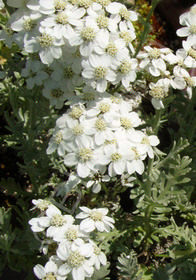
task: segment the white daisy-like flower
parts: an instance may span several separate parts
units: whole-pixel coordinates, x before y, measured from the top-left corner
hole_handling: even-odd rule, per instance
[[[177,50],[176,55],[178,59],[178,63],[179,67],[190,68],[196,68],[196,51],[191,45],[188,41],[184,41],[182,42],[183,48]]]
[[[108,33],[108,31],[106,30],[100,30],[96,23],[92,20],[88,20],[88,23],[86,20],[85,22],[82,26],[78,26],[78,27],[74,29],[74,31],[67,40],[68,39],[70,45],[73,46],[79,46],[79,48],[81,55],[87,57],[92,53],[97,37],[98,32],[102,32],[104,36],[104,34]]]
[[[106,8],[107,12],[109,12],[114,17],[117,22],[123,21],[126,22],[127,25],[129,29],[134,29],[133,24],[132,26],[132,21],[136,21],[138,18],[138,16],[136,12],[134,11],[128,10],[124,4],[116,2],[111,2]]]
[[[136,74],[138,63],[137,59],[135,58],[130,58],[128,57],[120,61],[113,61],[112,66],[110,67],[116,71],[116,75],[117,74],[115,83],[119,83],[121,81],[124,87],[127,88],[129,87],[130,83],[134,82],[136,78],[137,75]]]
[[[22,69],[21,74],[22,76],[26,78],[26,82],[27,86],[28,89],[32,89],[35,85],[40,86],[43,84],[45,80],[49,78],[48,74],[43,70],[46,70],[44,65],[38,60],[32,60],[28,59],[25,65],[25,68]]]
[[[89,177],[90,177],[86,184],[86,188],[88,188],[92,187],[92,191],[93,193],[97,193],[100,192],[101,188],[101,184],[107,182],[111,181],[110,180],[110,177],[107,175],[103,175],[105,172],[106,168],[104,167],[102,168],[101,168],[96,172],[91,175],[93,176],[89,175]]]
[[[58,273],[63,276],[67,276],[67,275],[71,274],[73,278],[73,280],[84,280],[86,276],[87,277],[91,277],[94,272],[94,270],[93,265],[90,259],[91,256],[93,252],[93,248],[90,242],[86,243],[81,239],[78,239],[74,242],[73,242],[71,246],[66,242],[61,242],[57,250],[57,256],[64,262],[59,268]]]
[[[70,98],[74,93],[73,91],[68,91],[65,84],[65,81],[62,80],[58,82],[58,83],[51,79],[48,79],[44,81],[44,87],[42,91],[43,96],[48,99],[51,105],[58,109],[62,108],[64,104],[64,101]]]
[[[157,48],[155,47],[153,48],[149,46],[145,46],[144,48],[145,52],[140,52],[137,56],[137,58],[141,59],[141,61],[139,65],[140,68],[144,69],[144,68],[148,70],[150,73],[152,75],[156,77],[157,77],[166,72],[167,68],[166,62],[170,63],[168,64],[173,64],[177,62],[177,58],[176,57],[171,51],[169,48]]]
[[[87,83],[91,83],[91,85],[96,84],[96,90],[99,92],[105,92],[107,87],[107,83],[110,82],[115,82],[116,80],[116,75],[114,71],[110,68],[111,64],[111,59],[109,56],[105,55],[99,56],[95,54],[92,54],[89,58],[88,60],[83,60],[82,62],[83,72],[82,70],[82,75]]]
[[[33,269],[35,275],[38,279],[47,280],[64,280],[67,278],[64,276],[60,276],[58,273],[58,267],[56,263],[51,260],[47,262],[44,267],[38,263]]]
[[[175,85],[177,89],[185,89],[185,87],[189,98],[193,97],[192,96],[192,90],[196,85],[196,76],[190,76],[189,72],[186,70],[182,68],[176,67],[174,67],[174,74],[175,78],[173,79],[174,85]]]
[[[64,39],[69,38],[73,31],[72,27],[77,26],[79,26],[83,24],[83,22],[81,18],[83,17],[85,13],[85,9],[76,7],[77,6],[68,5],[65,10],[61,11],[59,11],[56,13],[49,16],[42,21],[41,20],[40,26],[47,29],[51,30],[54,35],[57,39],[66,38]]]
[[[46,151],[47,154],[53,154],[56,150],[59,156],[64,156],[66,151],[70,148],[66,141],[68,137],[67,138],[66,131],[62,129],[58,129],[56,128],[53,134],[53,135],[50,140]]]
[[[75,166],[78,176],[82,178],[85,178],[89,176],[90,172],[94,170],[96,173],[96,170],[99,169],[100,164],[101,166],[107,164],[108,162],[101,149],[94,149],[93,145],[85,145],[81,143],[80,143],[76,149],[72,152],[65,155],[64,160],[64,164],[69,167]]]
[[[41,211],[43,211],[47,210],[50,205],[52,204],[49,200],[45,199],[33,199],[32,202],[35,206],[30,210],[33,210],[37,208]]]
[[[87,232],[91,232],[95,230],[96,229],[101,232],[105,231],[108,232],[109,232],[111,228],[114,228],[114,219],[110,217],[107,216],[108,210],[107,208],[98,208],[90,209],[86,207],[82,206],[84,207],[80,207],[80,211],[81,210],[83,211],[77,215],[76,214],[76,219],[83,219],[81,223],[80,224],[80,229],[83,231]]]
[[[88,8],[88,15],[86,19],[86,22],[91,21],[89,22],[94,21],[96,25],[97,25],[99,29],[109,29],[107,30],[113,33],[117,31],[117,21],[113,18],[108,17],[105,12],[104,9],[94,9],[93,10],[94,6],[92,6]]]
[[[134,131],[131,135],[130,133],[129,140],[130,140],[134,143],[140,143],[144,148],[144,153],[146,152],[150,158],[153,158],[154,156],[153,147],[157,146],[159,144],[159,140],[157,136],[155,135],[146,135],[144,132],[140,131]]]
[[[128,57],[129,53],[128,48],[127,50],[125,41],[117,36],[113,36],[112,34],[108,34],[104,38],[100,32],[97,36],[97,41],[94,47],[94,52],[100,55],[108,54],[107,55],[111,56],[112,59],[116,60],[121,60],[126,57]]]
[[[134,55],[135,51],[134,47],[132,43],[136,37],[135,30],[131,28],[131,29],[127,27],[128,26],[124,23],[126,22],[120,22],[119,25],[119,36],[125,43],[127,48],[129,48],[132,54],[133,53]]]
[[[71,225],[69,226],[64,226],[56,232],[57,233],[53,236],[53,240],[57,242],[61,242],[69,244],[71,246],[72,243],[77,241],[77,240],[81,238],[85,240],[89,239],[89,235],[88,234],[81,231],[79,227],[79,225]]]
[[[127,172],[131,175],[135,172],[136,172],[141,175],[144,171],[144,164],[143,162],[146,157],[146,147],[140,144],[136,144],[134,147],[131,143],[129,148],[128,146],[129,158],[130,160],[127,161]]]
[[[47,30],[39,36],[34,37],[30,38],[28,34],[24,39],[24,47],[26,52],[30,53],[39,52],[39,55],[41,60],[43,64],[51,64],[54,60],[55,59],[59,59],[62,55],[62,50],[61,46],[62,46],[64,42],[62,39],[58,40],[55,37],[53,33],[53,37]]]
[[[172,82],[173,84],[173,82],[166,78],[164,79],[159,79],[156,83],[152,83],[152,81],[149,85],[149,89],[150,87],[149,93],[152,97],[152,99],[151,101],[155,109],[159,109],[164,108],[164,106],[162,102],[162,98],[163,99],[167,96],[168,96],[169,91],[169,87]]]
[[[48,15],[52,14],[56,12],[65,10],[67,6],[67,1],[65,0],[39,0],[40,7],[39,9],[41,13]]]
[[[176,32],[179,37],[187,37],[187,38],[191,44],[195,44],[196,36],[196,14],[192,13],[188,13],[190,14],[187,14],[186,20],[183,20],[182,23],[185,27],[183,27],[177,30],[177,32]]]
[[[99,270],[101,265],[105,265],[104,266],[107,264],[107,260],[106,256],[96,244],[91,240],[90,241],[91,245],[92,243],[93,249],[93,254],[91,256],[91,260],[97,271],[98,270]]]

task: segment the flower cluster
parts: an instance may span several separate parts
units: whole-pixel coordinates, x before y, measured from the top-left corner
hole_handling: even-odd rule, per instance
[[[72,105],[71,107],[64,115],[57,119],[55,128],[47,150],[47,155],[56,151],[58,156],[62,157],[66,166],[72,168],[72,171],[76,171],[79,177],[90,179],[96,178],[100,181],[96,188],[94,186],[94,191],[99,192],[102,179],[108,181],[112,177],[126,173],[130,175],[136,172],[141,175],[144,171],[144,161],[147,156],[154,158],[153,146],[156,146],[160,143],[156,135],[148,135],[145,131],[138,128],[142,123],[138,113],[132,110],[132,105],[129,101],[125,100],[119,95],[110,95],[106,93],[105,94],[86,104],[80,102]],[[87,187],[90,185],[87,182]]]
[[[34,267],[34,274],[40,279],[50,280],[53,279],[62,280],[66,279],[70,274],[74,280],[83,280],[87,277],[91,277],[95,270],[99,270],[101,265],[106,265],[107,261],[106,257],[99,246],[91,239],[91,232],[99,231],[100,232],[109,232],[113,227],[114,220],[107,216],[108,210],[107,208],[90,209],[86,207],[80,207],[81,211],[76,217],[76,219],[83,219],[79,225],[75,223],[75,220],[72,215],[63,215],[59,209],[50,202],[46,200],[39,199],[37,200],[33,200],[34,208],[41,210],[40,217],[32,218],[29,223],[33,232],[42,234],[42,238],[46,245],[45,244],[44,252],[48,254],[50,250],[50,257],[44,268],[42,265],[38,264]]]

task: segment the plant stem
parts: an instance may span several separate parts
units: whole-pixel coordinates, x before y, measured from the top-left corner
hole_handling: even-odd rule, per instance
[[[140,41],[135,53],[134,57],[136,57],[143,45],[150,31],[150,24],[149,22],[152,15],[157,5],[160,0],[152,0],[152,3],[151,8],[147,16],[145,23],[143,32],[142,32]]]

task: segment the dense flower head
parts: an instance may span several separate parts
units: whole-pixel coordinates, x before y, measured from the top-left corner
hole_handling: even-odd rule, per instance
[[[51,203],[47,203],[46,200],[39,199],[31,201],[36,207],[40,207],[42,211],[43,205],[45,212],[42,212],[42,217],[33,218],[29,221],[32,231],[37,233],[41,232],[44,243],[49,245],[53,243],[53,254],[45,265],[37,264],[34,268],[34,273],[38,279],[49,280],[63,280],[70,276],[75,280],[83,280],[87,277],[91,277],[95,271],[100,269],[101,265],[105,266],[107,262],[107,259],[105,254],[99,246],[91,238],[91,232],[95,231],[106,232],[113,228],[114,220],[107,216],[108,210],[107,208],[102,208],[90,209],[86,207],[81,207],[81,212],[75,217],[82,220],[79,225],[75,223],[74,217],[70,215],[63,215],[59,209]],[[48,229],[45,232],[44,229]]]
[[[96,97],[93,101],[86,103],[81,103],[73,104],[70,109],[61,117],[56,122],[56,126],[54,132],[46,152],[50,154],[57,151],[58,156],[62,157],[66,166],[71,170],[76,172],[79,177],[83,179],[91,179],[86,184],[87,188],[93,186],[94,193],[100,191],[101,187],[102,181],[109,181],[108,175],[111,177],[125,173],[131,174],[135,172],[142,174],[144,170],[143,160],[148,156],[153,158],[153,146],[159,145],[159,141],[157,137],[155,142],[146,141],[146,146],[148,143],[149,149],[144,149],[144,145],[141,144],[141,137],[135,131],[141,131],[137,128],[143,123],[138,114],[138,113],[132,110],[131,102],[125,101],[120,95],[111,95],[106,93],[100,97]],[[137,161],[133,152],[137,148],[138,152]],[[164,98],[164,93],[163,96],[154,95],[153,98]],[[144,129],[141,134],[148,139]],[[133,166],[136,162],[140,167],[135,169]],[[136,135],[133,140],[132,134]],[[151,86],[153,92],[153,86]]]

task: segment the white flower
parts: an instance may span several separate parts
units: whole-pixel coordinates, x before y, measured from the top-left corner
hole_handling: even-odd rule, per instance
[[[103,175],[105,171],[105,168],[100,169],[98,172],[92,174],[94,175],[90,176],[90,175],[88,176],[90,177],[87,183],[86,184],[86,188],[88,188],[92,187],[92,191],[93,193],[97,193],[100,192],[101,188],[101,183],[108,182],[110,181],[110,177],[107,175]]]
[[[87,277],[91,277],[94,271],[90,258],[93,252],[93,249],[91,244],[90,243],[86,243],[81,239],[77,239],[71,246],[66,242],[61,242],[57,250],[57,255],[64,263],[59,268],[58,273],[63,276],[66,276],[71,273],[73,280],[84,280],[86,276]]]
[[[177,50],[176,55],[180,57],[180,55],[183,62],[183,65],[181,66],[184,66],[188,68],[196,68],[196,50],[192,47],[188,41],[184,41],[182,42],[183,48],[184,49],[181,49]]]
[[[96,229],[101,232],[105,231],[108,232],[110,231],[110,228],[114,228],[113,224],[114,222],[115,221],[111,218],[107,216],[108,210],[107,208],[98,208],[90,209],[86,207],[80,207],[80,209],[84,212],[82,212],[77,215],[76,214],[76,219],[83,219],[83,220],[80,224],[80,229],[83,231],[87,232],[91,232],[95,230]]]
[[[73,92],[69,92],[65,86],[65,81],[62,80],[58,82],[58,83],[51,79],[49,79],[44,81],[44,87],[42,91],[43,96],[48,99],[51,105],[58,109],[62,108],[64,104],[64,101],[68,99],[72,96]]]
[[[174,54],[172,54],[171,50],[168,48],[160,48],[162,49],[157,48],[153,48],[149,46],[145,46],[144,48],[145,52],[140,52],[137,57],[137,58],[142,59],[139,65],[142,69],[146,68],[150,73],[152,75],[156,77],[160,76],[160,75],[165,73],[167,67],[166,62],[170,63],[168,64],[173,64],[177,62],[177,59]]]
[[[69,244],[71,246],[72,243],[77,241],[80,238],[84,239],[88,239],[89,238],[88,234],[81,231],[79,227],[79,225],[72,225],[68,226],[62,226],[62,228],[57,231],[53,237],[53,240],[59,242],[61,242]]]
[[[65,0],[39,0],[40,8],[39,7],[40,12],[47,15],[52,14],[59,11],[63,11],[66,7],[67,5],[67,1]]]
[[[85,13],[85,9],[83,8],[79,8],[75,6],[68,5],[65,10],[61,11],[59,11],[56,13],[49,16],[43,20],[40,24],[43,28],[51,29],[52,32],[57,39],[66,38],[64,39],[69,38],[69,33],[70,35],[73,31],[72,26],[78,26],[82,25],[82,23],[81,19]]]
[[[74,218],[70,215],[62,215],[60,210],[56,207],[53,205],[49,205],[45,213],[47,215],[43,217],[33,218],[29,221],[29,223],[32,227],[31,228],[32,231],[36,232],[40,232],[45,230],[46,228],[46,236],[49,237],[53,237],[62,227],[63,226],[67,226],[71,225],[74,221]]]
[[[138,17],[136,12],[135,11],[127,10],[126,6],[123,4],[116,2],[111,2],[106,8],[107,12],[111,13],[117,22],[124,21],[125,21],[127,25],[130,29],[134,29],[133,24],[132,26],[132,21],[136,21]]]
[[[168,95],[169,91],[169,87],[172,82],[172,86],[174,86],[173,81],[168,80],[170,79],[164,78],[166,79],[159,79],[156,83],[152,83],[152,81],[149,85],[149,89],[150,87],[149,93],[152,97],[152,99],[151,101],[155,109],[160,110],[158,109],[164,108],[164,106],[162,102],[162,98],[163,99]]]
[[[187,38],[191,44],[195,44],[196,36],[196,14],[192,13],[188,13],[185,21],[182,21],[182,24],[186,26],[177,30],[177,32],[176,32],[179,37],[187,37]]]
[[[64,155],[66,150],[69,150],[69,147],[66,142],[67,137],[66,133],[67,132],[62,129],[56,129],[53,134],[52,138],[50,139],[48,147],[46,151],[47,154],[51,154],[55,152],[57,149],[57,152],[59,156],[63,156]]]
[[[44,80],[45,80],[49,77],[47,73],[43,70],[45,70],[44,64],[37,60],[32,60],[28,59],[26,63],[25,68],[22,69],[21,74],[22,76],[26,78],[27,87],[28,89],[32,89],[35,85],[40,86],[43,84]]]
[[[90,241],[91,245],[92,243],[93,249],[93,254],[91,256],[91,260],[96,269],[98,270],[100,269],[100,265],[104,265],[104,267],[107,263],[107,259],[105,255],[97,245],[91,240]]]
[[[128,161],[127,162],[127,171],[130,175],[136,172],[141,175],[144,171],[144,165],[143,161],[146,157],[146,150],[144,146],[140,144],[136,144],[135,146],[131,145],[130,144],[129,153],[130,153],[129,156],[130,160]]]
[[[107,164],[107,160],[102,151],[99,149],[94,150],[92,145],[86,145],[80,144],[74,151],[65,155],[64,160],[64,164],[67,166],[76,166],[77,173],[79,177],[84,178],[88,177],[91,171],[98,169],[100,165],[104,165]]]
[[[103,37],[101,33],[100,32],[97,36],[97,41],[94,47],[94,53],[95,51],[98,55],[102,55],[106,54],[109,55],[113,59],[121,60],[129,55],[128,48],[127,50],[125,41],[117,36],[112,36],[112,34],[109,34]]]
[[[50,260],[50,261],[47,262],[44,268],[42,265],[38,264],[33,268],[34,272],[34,273],[38,279],[49,280],[63,280],[67,278],[65,277],[63,277],[58,274],[58,268],[57,264]]]
[[[125,23],[126,22],[120,22],[119,25],[119,36],[125,43],[127,48],[129,48],[132,54],[133,53],[134,55],[135,51],[135,50],[132,44],[132,42],[136,37],[135,30],[131,28],[130,30]]]
[[[51,64],[54,60],[55,59],[59,59],[62,55],[62,51],[61,47],[64,43],[63,40],[58,40],[53,36],[46,30],[46,31],[39,36],[33,37],[32,38],[27,35],[24,40],[24,46],[25,50],[29,53],[39,52],[40,60],[41,58],[42,63],[47,64]]]
[[[79,46],[79,48],[81,55],[86,57],[90,55],[92,53],[99,29],[97,25],[94,21],[87,21],[89,22],[85,22],[82,26],[78,26],[74,31],[72,34],[70,34],[69,38],[67,38],[71,46]],[[99,32],[101,32],[104,34],[103,35],[109,31],[103,30]]]
[[[138,64],[138,63],[137,59],[128,57],[120,61],[113,61],[112,68],[112,69],[116,70],[117,74],[117,75],[115,83],[119,83],[121,81],[124,87],[127,88],[129,87],[130,83],[135,81],[136,77],[136,72]]]
[[[32,202],[35,206],[31,209],[34,210],[36,208],[37,208],[41,211],[44,211],[48,209],[49,205],[51,205],[51,202],[49,200],[45,199],[36,199],[38,200],[33,199]]]
[[[129,139],[134,143],[140,143],[144,148],[144,153],[146,152],[150,158],[152,158],[154,157],[154,153],[152,147],[157,146],[159,144],[159,140],[157,136],[155,135],[149,135],[149,136],[144,133],[145,132],[139,131],[134,131],[131,135],[130,133]]]
[[[82,70],[82,75],[85,79],[86,81],[92,85],[96,82],[96,90],[99,92],[103,92],[106,90],[107,86],[107,82],[115,82],[116,78],[116,74],[114,72],[110,67],[111,63],[111,59],[109,56],[105,55],[100,56],[93,54],[88,58],[90,59],[82,61],[83,71]]]
[[[186,88],[187,93],[190,99],[192,96],[192,88],[196,86],[196,76],[191,77],[189,73],[185,69],[181,68],[174,67],[174,73],[175,77],[173,81],[177,89],[184,89]]]

